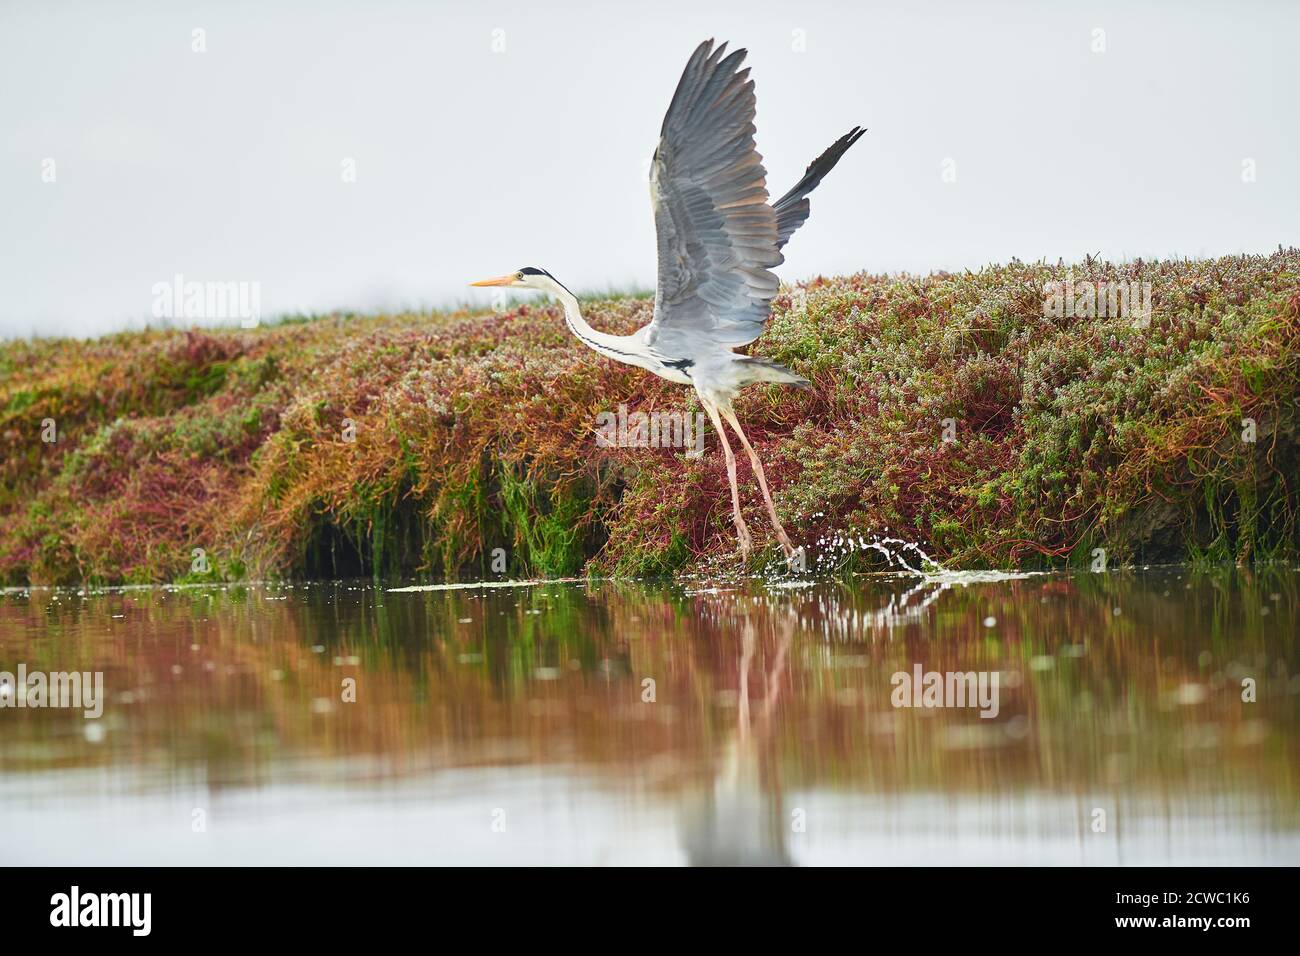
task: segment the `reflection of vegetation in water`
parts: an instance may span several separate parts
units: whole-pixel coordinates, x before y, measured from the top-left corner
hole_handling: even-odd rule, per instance
[[[386,593],[368,585],[123,591],[96,595],[37,591],[0,599],[0,669],[103,670],[109,697],[100,743],[85,738],[85,721],[60,711],[1,711],[0,760],[9,771],[44,772],[63,767],[133,765],[161,787],[197,776],[212,786],[249,785],[284,777],[398,776],[441,767],[533,763],[579,765],[628,787],[702,795],[704,811],[682,831],[700,852],[722,852],[726,835],[714,826],[728,805],[765,825],[789,825],[783,789],[833,788],[886,794],[918,791],[1132,796],[1250,794],[1267,815],[1291,820],[1299,790],[1296,575],[1279,570],[1022,577],[995,583],[879,578],[770,591],[759,584],[686,591],[622,583],[556,584],[499,590]],[[890,707],[890,675],[916,663],[935,671],[999,670],[1004,676],[1000,717],[986,722],[969,710],[901,711]],[[344,677],[357,679],[357,703],[339,700]],[[1257,703],[1241,703],[1241,680],[1257,680]],[[654,703],[641,699],[647,677],[654,681]]]

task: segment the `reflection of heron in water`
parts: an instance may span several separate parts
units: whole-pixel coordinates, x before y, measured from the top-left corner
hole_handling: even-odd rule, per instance
[[[770,672],[764,673],[765,693],[757,717],[751,716],[749,680],[756,649],[756,631],[753,614],[744,610],[738,681],[737,722],[736,732],[727,743],[710,789],[687,804],[681,828],[682,844],[692,865],[792,866],[785,842],[792,821],[782,806],[778,761],[768,761],[770,739],[797,615],[791,607],[778,617],[776,652]],[[873,632],[887,635],[896,628],[923,620],[928,609],[953,586],[950,579],[927,577],[901,592],[891,592],[886,601],[870,613],[838,605],[818,623],[804,624],[825,639],[858,639]]]
[[[682,842],[692,866],[787,866],[792,864],[785,845],[786,821],[781,803],[778,770],[772,767],[773,794],[764,790],[762,745],[769,740],[788,653],[794,630],[794,614],[790,611],[779,626],[778,648],[770,673],[764,673],[765,692],[756,727],[752,726],[749,695],[749,678],[755,650],[755,629],[752,617],[746,616],[742,633],[742,653],[740,658],[736,733],[728,743],[711,789],[688,805],[682,827]]]

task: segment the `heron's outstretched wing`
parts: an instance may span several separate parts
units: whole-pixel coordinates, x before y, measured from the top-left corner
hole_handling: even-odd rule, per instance
[[[748,69],[738,70],[747,52],[742,49],[725,56],[726,43],[715,48],[711,39],[697,47],[685,69],[664,120],[651,171],[651,185],[658,242],[658,282],[654,318],[645,331],[647,344],[666,354],[685,356],[709,343],[728,349],[750,343],[760,335],[779,281],[769,269],[781,263],[776,212],[768,202],[764,166],[754,143],[755,93]]]
[[[804,175],[796,185],[772,205],[777,217],[778,233],[778,248],[784,247],[793,233],[808,219],[810,207],[807,197],[821,182],[824,177],[832,170],[844,154],[867,130],[855,126],[850,132],[841,137],[808,166]]]

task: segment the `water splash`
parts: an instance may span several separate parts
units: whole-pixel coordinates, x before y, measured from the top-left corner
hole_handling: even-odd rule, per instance
[[[884,558],[886,570],[918,576],[942,575],[946,571],[937,561],[930,557],[918,543],[899,537],[892,536],[888,528],[884,533],[845,531],[828,531],[818,537],[806,555],[805,566],[794,573],[829,574],[842,570],[858,554],[874,553]],[[791,568],[779,557],[765,569],[769,576],[792,572]]]

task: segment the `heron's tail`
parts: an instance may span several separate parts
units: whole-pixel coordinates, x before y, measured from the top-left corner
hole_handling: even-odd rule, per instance
[[[808,166],[804,175],[793,188],[772,205],[777,215],[778,248],[783,247],[794,232],[809,217],[809,202],[807,197],[833,168],[848,149],[867,130],[857,127],[841,137]]]
[[[742,377],[745,384],[753,382],[771,382],[791,385],[803,389],[812,389],[811,382],[782,365],[764,358],[738,355],[737,358],[742,365]]]

